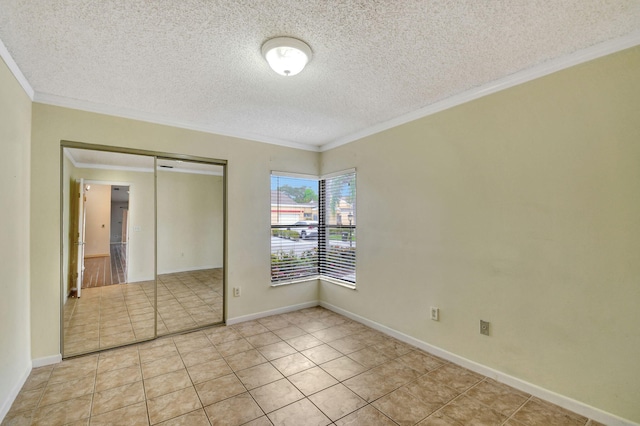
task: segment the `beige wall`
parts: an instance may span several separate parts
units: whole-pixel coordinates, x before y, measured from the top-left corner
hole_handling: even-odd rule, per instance
[[[536,80],[323,153],[321,168],[322,174],[356,166],[358,171],[358,291],[323,283],[319,294],[322,300],[489,367],[614,414],[640,423],[640,258],[640,46]],[[479,334],[479,319],[491,321],[491,337]],[[441,308],[441,321],[429,321],[429,306]],[[397,206],[415,214],[408,220],[397,220]]]
[[[315,282],[276,288],[270,286],[269,244],[270,170],[280,170],[298,173],[318,174],[319,169],[317,153],[254,142],[58,107],[33,103],[31,166],[35,174],[31,191],[31,293],[38,296],[31,298],[31,337],[33,359],[59,354],[60,274],[60,159],[60,139],[184,154],[228,160],[228,287],[242,286],[242,297],[228,297],[227,304],[229,319],[317,300],[317,286]]]
[[[160,274],[198,269],[219,268],[223,267],[223,249],[224,245],[223,230],[223,178],[219,176],[169,172],[159,170],[157,174],[158,200],[158,270]]]
[[[90,184],[90,190],[85,192],[86,201],[85,206],[85,257],[109,256],[110,252],[110,241],[111,189],[111,185],[97,184]]]
[[[0,180],[0,198],[2,205],[0,212],[0,233],[2,242],[0,248],[0,420],[4,416],[31,366],[29,331],[30,327],[29,284],[29,225],[30,205],[29,201],[30,167],[29,163],[32,103],[2,60],[0,59]]]

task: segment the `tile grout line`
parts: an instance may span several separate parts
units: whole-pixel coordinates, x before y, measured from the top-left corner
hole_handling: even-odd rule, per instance
[[[533,396],[532,395],[528,395],[530,396],[515,410],[511,414],[511,415],[502,423],[505,424],[510,420],[514,420],[515,421],[514,417],[528,402],[532,400]]]
[[[93,413],[93,409],[96,391],[97,381],[97,374],[99,359],[99,355],[96,360],[96,366],[94,374],[94,378],[93,391],[91,395],[91,401],[89,405],[89,410],[88,417],[89,423],[92,421],[90,420],[93,416],[92,411]]]

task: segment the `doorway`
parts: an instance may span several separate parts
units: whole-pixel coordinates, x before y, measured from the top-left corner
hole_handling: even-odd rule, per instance
[[[114,183],[91,180],[85,180],[84,185],[84,214],[82,218],[73,218],[74,223],[78,220],[84,220],[82,226],[84,230],[84,247],[82,283],[81,289],[92,288],[124,283],[128,281],[127,276],[128,219],[130,183]]]

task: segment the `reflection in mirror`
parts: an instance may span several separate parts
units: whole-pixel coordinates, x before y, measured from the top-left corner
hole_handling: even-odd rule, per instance
[[[157,210],[158,312],[158,335],[167,334],[223,322],[223,261],[224,197],[223,166],[198,162],[158,158],[157,165]]]
[[[71,148],[64,148],[62,173],[63,177],[62,230],[63,249],[62,253],[63,353],[65,357],[155,338],[155,294],[154,157]]]

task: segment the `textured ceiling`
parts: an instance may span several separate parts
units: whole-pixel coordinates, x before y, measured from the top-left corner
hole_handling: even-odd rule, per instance
[[[0,0],[0,39],[35,92],[34,100],[43,102],[139,118],[255,140],[314,149],[349,140],[462,93],[602,43],[631,36],[635,41],[640,30],[640,0],[496,0],[492,1],[362,0],[272,0],[250,1],[193,0],[57,0],[53,1]],[[295,77],[282,77],[271,71],[259,52],[263,41],[276,36],[290,36],[306,40],[315,54],[307,68]]]

